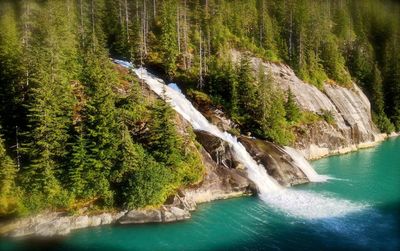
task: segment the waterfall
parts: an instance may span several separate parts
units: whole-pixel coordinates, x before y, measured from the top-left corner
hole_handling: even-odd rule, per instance
[[[285,189],[278,184],[273,178],[268,175],[264,166],[260,165],[255,161],[236,137],[226,132],[221,131],[219,128],[209,122],[191,103],[182,93],[177,85],[173,84],[169,86],[165,85],[163,80],[158,78],[143,68],[133,68],[132,64],[125,61],[115,60],[113,61],[122,66],[133,70],[136,75],[148,85],[150,89],[160,96],[165,95],[164,97],[171,106],[176,111],[188,121],[195,130],[201,130],[206,131],[230,144],[235,156],[245,167],[249,178],[257,187],[260,197],[267,205],[293,216],[308,219],[326,218],[342,216],[349,213],[359,211],[365,208],[365,205],[359,204],[355,204],[346,200],[340,200],[312,192],[300,191]],[[305,159],[298,153],[294,152],[289,148],[285,148],[287,153],[291,156],[298,166],[309,178],[321,181],[324,176],[319,176]]]
[[[293,159],[294,163],[307,177],[311,182],[323,182],[327,181],[330,177],[325,175],[319,175],[301,153],[291,147],[285,146],[284,151]]]
[[[280,185],[271,177],[268,175],[264,166],[258,164],[250,155],[242,144],[238,141],[236,137],[226,132],[222,132],[219,128],[209,122],[192,104],[181,92],[176,90],[178,86],[166,86],[162,80],[147,72],[147,70],[143,68],[134,69],[134,71],[140,79],[144,80],[153,91],[160,96],[164,94],[168,103],[180,114],[188,121],[190,122],[194,129],[206,131],[219,138],[229,143],[237,159],[247,168],[249,177],[256,185],[260,194],[261,194],[282,189]]]

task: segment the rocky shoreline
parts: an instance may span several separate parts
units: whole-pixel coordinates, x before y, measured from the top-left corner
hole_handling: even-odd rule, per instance
[[[104,212],[97,214],[80,213],[79,215],[70,215],[64,212],[48,212],[6,223],[0,223],[0,235],[15,237],[33,236],[38,237],[61,236],[69,234],[72,230],[114,224],[165,223],[190,219],[192,211],[196,210],[197,204],[216,200],[256,194],[256,186],[248,179],[244,167],[235,157],[228,143],[204,131],[196,131],[196,139],[202,146],[199,150],[202,157],[202,161],[206,171],[202,182],[195,186],[186,188],[170,199],[162,207],[112,212]],[[335,126],[324,121],[303,129],[300,140],[295,144],[295,148],[301,152],[307,159],[316,159],[339,154],[343,154],[365,148],[375,146],[389,137],[394,137],[400,135],[395,133],[390,135],[379,134],[371,119],[369,102],[356,85],[353,90],[347,90],[341,87],[325,85],[325,92],[321,92],[316,88],[300,81],[294,74],[292,70],[284,66],[270,63],[264,63],[265,68],[273,72],[277,81],[282,86],[291,88],[301,108],[316,113],[322,110],[330,111],[335,119]],[[305,174],[294,165],[292,159],[283,151],[281,147],[269,142],[254,139],[240,135],[239,140],[256,161],[264,166],[269,175],[286,187],[303,183],[309,182]],[[209,108],[201,111],[205,116],[224,131],[234,128],[231,121],[224,116],[223,112]],[[184,135],[190,125],[181,116],[177,116],[177,124]],[[150,97],[156,98],[155,94],[148,90]],[[345,103],[351,103],[351,111],[346,107]],[[310,101],[308,97],[313,97],[315,101]],[[255,65],[260,63],[253,59]]]
[[[132,210],[128,210],[117,212],[104,212],[100,214],[88,215],[70,215],[60,212],[48,212],[6,223],[0,224],[0,235],[16,238],[21,237],[46,237],[63,236],[69,234],[72,230],[115,224],[133,224],[156,223],[166,223],[191,219],[191,212],[196,210],[198,204],[218,200],[250,195],[254,194],[255,188],[253,184],[245,177],[243,170],[239,165],[234,168],[224,167],[222,163],[216,163],[208,152],[203,149],[203,161],[206,167],[207,171],[206,175],[202,183],[197,186],[180,191],[175,196],[170,198],[164,205],[158,208],[153,208]],[[292,169],[286,176],[282,174],[282,170],[287,172],[291,169],[287,158],[282,157],[287,167],[277,172],[277,163],[266,170],[278,179],[281,184],[287,186],[307,182],[307,180],[301,175],[296,179]],[[367,147],[372,147],[376,145],[387,138],[400,136],[398,133],[393,133],[376,142],[364,143],[354,148],[348,149],[339,149],[336,154],[341,154]],[[274,161],[270,152],[264,157],[258,153],[254,152],[255,156],[259,156],[259,161],[265,165],[268,162]],[[218,152],[212,152],[212,149],[207,149],[214,154],[214,158],[221,158],[227,163],[233,163],[233,159],[223,159],[230,154]],[[254,151],[261,145],[252,146],[251,139],[242,138],[241,141]],[[213,147],[220,150],[225,146],[217,144]],[[279,168],[283,167],[281,162]]]
[[[26,237],[33,237],[37,238],[63,236],[68,235],[71,231],[79,229],[115,224],[133,224],[156,223],[166,223],[186,220],[191,218],[191,211],[196,210],[197,204],[193,200],[189,200],[184,197],[176,195],[171,202],[158,208],[154,208],[133,210],[128,210],[117,212],[104,212],[100,214],[90,215],[70,215],[60,212],[48,212],[10,222],[6,224],[0,224],[0,235],[13,238]],[[225,192],[224,196],[209,196],[207,200],[203,197],[198,200],[204,202],[219,199],[224,199],[246,195],[244,192],[234,192],[230,194]]]

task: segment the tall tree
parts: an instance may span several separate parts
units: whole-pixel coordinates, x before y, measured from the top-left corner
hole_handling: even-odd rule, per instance
[[[19,195],[17,185],[16,187],[17,168],[13,161],[7,154],[2,136],[0,134],[0,215],[5,215],[13,213],[18,209],[19,200]]]
[[[161,51],[163,58],[163,64],[165,68],[167,73],[171,78],[176,72],[177,67],[176,62],[178,54],[177,33],[176,26],[177,20],[176,22],[177,17],[176,12],[177,7],[176,0],[167,0],[162,3],[160,16],[161,26],[161,34],[160,41]]]

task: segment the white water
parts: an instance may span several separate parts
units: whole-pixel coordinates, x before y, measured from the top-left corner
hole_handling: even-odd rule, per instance
[[[124,61],[115,60],[115,62],[125,67],[132,69],[138,77],[142,80],[157,94],[161,96],[164,94],[167,101],[177,112],[190,122],[194,129],[206,131],[220,138],[229,143],[234,152],[235,156],[246,168],[249,179],[253,181],[257,187],[261,199],[274,209],[278,209],[292,216],[308,219],[312,219],[336,217],[342,216],[349,213],[359,211],[366,207],[360,204],[356,204],[349,201],[328,197],[317,193],[284,189],[271,177],[267,173],[264,167],[255,161],[240,142],[238,142],[236,137],[226,132],[223,132],[218,128],[212,124],[198,111],[193,106],[180,91],[176,84],[171,86],[166,86],[162,80],[149,73],[143,68],[133,68],[132,64]],[[296,162],[299,167],[310,179],[321,180],[323,176],[319,176],[305,159],[302,159],[295,155],[291,154],[286,150]]]
[[[161,96],[164,92],[167,100],[173,108],[175,110],[180,114],[188,121],[190,122],[194,129],[208,132],[215,136],[220,138],[229,143],[233,150],[236,158],[247,168],[249,178],[256,184],[258,189],[261,194],[282,189],[282,187],[271,177],[267,173],[264,167],[255,161],[240,142],[238,142],[236,137],[226,132],[223,132],[213,124],[209,123],[207,119],[197,110],[194,107],[191,103],[181,92],[176,90],[177,86],[175,85],[172,89],[170,86],[166,86],[162,80],[147,72],[147,70],[143,68],[133,69],[140,79],[144,80],[151,89],[157,94]]]
[[[304,173],[311,182],[324,182],[331,178],[330,177],[325,175],[319,175],[310,164],[304,157],[302,154],[295,149],[287,146],[285,146],[284,149],[287,154],[290,155],[293,160],[295,165]]]

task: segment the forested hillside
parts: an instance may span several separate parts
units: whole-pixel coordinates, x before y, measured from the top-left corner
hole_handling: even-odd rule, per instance
[[[175,114],[165,101],[145,98],[138,82],[127,73],[116,69],[109,59],[104,37],[103,22],[97,15],[102,12],[91,9],[79,10],[75,1],[13,1],[1,4],[0,35],[1,126],[0,157],[0,215],[29,213],[48,208],[77,210],[81,207],[95,205],[94,210],[113,207],[133,208],[162,204],[169,195],[175,192],[177,188],[198,182],[202,177],[202,167],[199,154],[193,142],[193,135],[180,135],[174,121]]]
[[[221,106],[238,125],[242,133],[250,132],[257,136],[283,144],[289,144],[295,140],[293,129],[296,125],[320,119],[331,120],[329,113],[317,117],[301,110],[296,105],[290,92],[284,93],[273,86],[271,77],[255,73],[245,56],[238,65],[230,60],[231,50],[236,49],[272,61],[290,65],[298,76],[320,88],[325,81],[349,87],[352,80],[361,86],[373,104],[373,118],[380,129],[385,132],[400,130],[400,6],[393,1],[367,0],[319,0],[54,0],[0,1],[0,215],[28,213],[46,208],[62,208],[70,210],[93,204],[99,208],[122,207],[136,208],[151,205],[159,205],[178,188],[198,182],[202,177],[202,165],[197,150],[188,146],[187,141],[193,142],[193,135],[183,136],[178,131],[173,112],[164,101],[147,99],[142,94],[142,87],[135,79],[112,64],[110,57],[126,59],[162,72],[170,79],[184,84],[193,99],[203,98]]]

